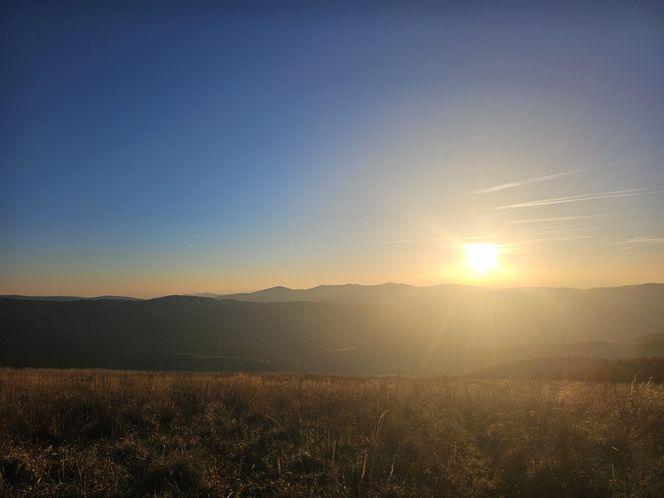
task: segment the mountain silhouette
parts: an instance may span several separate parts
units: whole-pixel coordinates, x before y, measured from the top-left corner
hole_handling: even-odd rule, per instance
[[[387,284],[375,286],[345,285],[299,290],[277,287],[253,293],[217,297],[175,296],[144,300],[121,298],[52,298],[0,297],[0,366],[84,367],[150,369],[282,371],[352,374],[459,374],[501,363],[549,356],[615,359],[664,355],[664,285],[656,284],[582,290],[550,288],[489,289],[467,286],[417,287],[401,284]]]

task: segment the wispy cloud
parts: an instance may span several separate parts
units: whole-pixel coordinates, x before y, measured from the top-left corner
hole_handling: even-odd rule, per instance
[[[601,192],[563,197],[543,199],[518,203],[495,207],[492,209],[499,210],[514,209],[534,207],[550,205],[562,204],[588,201],[632,196],[649,193],[658,193],[663,191],[649,190],[645,188],[639,188],[635,189],[631,189]]]
[[[625,211],[626,212],[605,213],[585,215],[578,215],[555,217],[532,218],[528,219],[523,219],[511,220],[507,223],[514,224],[526,224],[547,222],[570,221],[589,219],[597,218],[602,217],[622,215],[627,214],[631,214],[631,212]]]
[[[482,189],[475,192],[477,194],[484,194],[518,187],[523,185],[539,183],[577,174],[594,169],[600,168],[611,167],[630,164],[649,159],[650,156],[642,156],[640,157],[604,164],[597,166],[593,166],[540,176],[523,179],[493,186]]]
[[[529,239],[522,240],[515,243],[514,247],[518,248],[522,251],[527,251],[529,247],[534,246],[545,243],[545,244],[549,244],[561,242],[571,242],[580,240],[595,239],[596,237],[592,235],[578,235],[576,236],[566,236],[544,237]]]
[[[535,227],[530,227],[522,229],[527,233],[544,234],[548,235],[557,234],[563,234],[584,232],[589,231],[593,231],[598,229],[598,227]]]
[[[538,183],[576,174],[590,169],[592,168],[587,167],[581,169],[546,175],[510,182],[486,188],[476,191],[475,194],[481,194],[494,192],[509,189],[528,184]]]
[[[664,236],[656,236],[649,235],[643,236],[629,238],[619,242],[624,245],[630,247],[660,245],[664,245]]]
[[[290,247],[301,248],[315,248],[338,247],[353,247],[370,246],[389,245],[404,244],[428,242],[440,242],[448,239],[439,237],[437,238],[407,239],[388,240],[378,241],[357,242],[339,243],[315,244],[299,244],[293,245]]]

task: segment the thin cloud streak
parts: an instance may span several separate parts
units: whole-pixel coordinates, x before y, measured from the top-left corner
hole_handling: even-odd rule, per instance
[[[573,221],[577,220],[597,218],[602,217],[623,215],[628,214],[632,214],[632,212],[624,211],[626,212],[605,213],[599,214],[583,215],[579,215],[556,217],[535,218],[527,219],[509,220],[508,223],[513,224],[526,224],[544,222],[569,221]]]
[[[474,192],[477,194],[489,193],[513,188],[528,184],[539,183],[559,178],[578,174],[587,171],[600,168],[620,166],[634,163],[649,159],[651,156],[641,156],[639,157],[605,164],[597,166],[593,166],[567,171],[519,180],[481,189]]]
[[[528,233],[555,234],[574,233],[597,230],[600,227],[573,227],[571,228],[567,227],[563,228],[559,227],[531,227],[522,230]]]
[[[345,243],[315,244],[301,244],[289,246],[296,248],[315,248],[338,247],[354,247],[369,246],[390,245],[414,243],[427,242],[439,242],[448,239],[439,237],[437,238],[409,239],[378,241],[367,242]]]
[[[494,186],[482,189],[475,192],[477,194],[481,194],[494,192],[509,189],[528,184],[539,183],[563,177],[578,174],[578,173],[592,169],[593,168],[587,167],[581,169],[546,175],[526,179],[507,183]]]
[[[593,235],[580,235],[576,236],[567,236],[541,237],[529,239],[516,240],[516,241],[502,247],[507,248],[502,251],[503,254],[529,254],[534,252],[538,246],[541,247],[542,245],[546,246],[550,244],[554,245],[558,243],[573,243],[576,241],[581,241],[593,239],[597,239],[597,237]]]
[[[664,245],[664,237],[656,236],[643,236],[635,237],[627,239],[620,241],[620,244],[633,247],[641,245]]]
[[[568,241],[597,238],[592,235],[578,235],[580,236],[558,237],[550,237],[530,239],[526,240],[520,241],[521,244],[526,244],[526,245],[538,243],[543,242],[564,241]]]
[[[571,203],[613,198],[626,197],[649,193],[657,193],[662,191],[652,191],[642,187],[637,189],[630,189],[614,191],[610,191],[564,197],[544,199],[519,203],[511,204],[503,206],[494,207],[493,210],[500,210],[524,208]]]

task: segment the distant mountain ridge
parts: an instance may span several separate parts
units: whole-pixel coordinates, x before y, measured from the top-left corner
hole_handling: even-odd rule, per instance
[[[442,292],[456,290],[479,291],[484,288],[479,287],[451,284],[445,284],[422,287],[399,283],[388,282],[383,284],[371,285],[354,284],[322,285],[306,289],[293,289],[282,286],[277,286],[253,292],[226,294],[206,294],[210,297],[221,299],[231,299],[244,301],[265,302],[291,302],[295,301],[326,302],[341,304],[394,304],[399,300],[420,298],[434,291]]]
[[[0,295],[0,299],[14,299],[21,300],[44,301],[66,301],[89,300],[124,300],[128,301],[141,300],[141,298],[126,296],[107,295],[90,297],[70,296],[39,296],[17,295]]]
[[[46,298],[0,297],[0,366],[90,367],[152,369],[288,371],[351,374],[460,374],[505,362],[554,356],[618,359],[646,356],[664,356],[664,284],[597,289],[489,289],[459,286],[414,287],[400,284],[378,286],[326,286],[296,291],[280,287],[245,295],[229,295],[218,297],[172,296],[143,300],[116,298]],[[275,300],[260,303],[256,298]]]
[[[221,299],[229,299],[260,302],[285,301],[337,302],[343,304],[383,304],[388,300],[395,304],[398,299],[436,299],[454,293],[480,294],[485,293],[533,293],[602,295],[609,297],[614,294],[624,297],[626,292],[641,294],[655,293],[659,295],[664,292],[664,283],[649,283],[611,287],[600,287],[584,289],[561,287],[518,287],[494,288],[457,284],[441,284],[429,286],[416,286],[408,284],[388,282],[381,284],[370,285],[354,284],[322,285],[305,289],[293,289],[282,286],[277,286],[252,292],[234,293],[229,294],[207,293],[196,295]]]
[[[563,336],[561,340],[611,340],[643,334],[664,332],[664,284],[652,283],[626,286],[583,289],[535,287],[531,288],[504,288],[498,289],[448,284],[425,287],[418,287],[405,284],[388,283],[368,286],[355,284],[318,286],[310,289],[289,289],[285,287],[276,287],[251,293],[216,295],[217,299],[229,299],[252,302],[315,302],[351,305],[375,305],[401,309],[409,312],[439,315],[438,319],[452,321],[456,327],[469,328],[458,321],[485,322],[488,328],[492,322],[522,329],[541,329],[549,334]]]
[[[664,293],[664,283],[650,283],[582,289],[563,287],[517,287],[495,288],[458,284],[442,284],[427,286],[417,286],[401,283],[388,282],[381,284],[326,284],[304,289],[295,289],[280,285],[255,291],[236,293],[223,293],[207,292],[192,294],[192,296],[218,299],[257,302],[323,302],[341,304],[361,304],[390,305],[409,304],[415,300],[434,300],[461,293],[469,294],[524,293],[537,293],[597,296],[603,296],[609,300],[624,300],[628,293],[639,299],[650,293],[659,295]],[[77,296],[42,296],[20,295],[0,295],[0,298],[16,299],[66,301],[77,300],[101,300],[105,299],[124,300],[145,300],[142,298],[129,296],[107,295],[89,297]]]

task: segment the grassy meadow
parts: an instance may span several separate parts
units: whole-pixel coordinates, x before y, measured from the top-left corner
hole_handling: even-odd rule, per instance
[[[523,381],[225,374],[151,373],[89,370],[36,370],[1,369],[0,374],[0,496],[301,496],[387,496],[664,497],[664,387],[660,385],[527,380]]]

